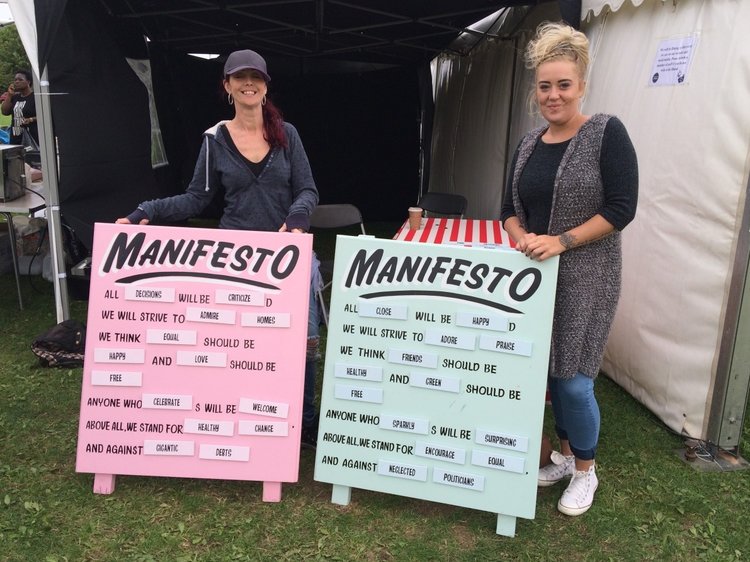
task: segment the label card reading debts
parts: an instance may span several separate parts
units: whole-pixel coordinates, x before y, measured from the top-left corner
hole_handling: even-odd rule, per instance
[[[103,475],[118,474],[259,481],[266,483],[296,482],[299,474],[300,442],[313,236],[282,233],[106,224],[95,225],[86,350],[75,470]],[[373,376],[381,364],[366,364]],[[360,369],[359,361],[353,360],[352,367]]]
[[[534,518],[539,458],[558,258],[535,262],[516,251],[341,236],[337,237],[315,472],[318,481],[478,509],[515,517]]]

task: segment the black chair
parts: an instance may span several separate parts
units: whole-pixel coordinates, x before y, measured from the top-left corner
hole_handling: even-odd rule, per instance
[[[467,200],[463,195],[438,192],[428,192],[423,195],[418,204],[425,212],[427,216],[457,216],[462,219],[467,206]]]
[[[311,229],[341,229],[355,225],[359,225],[362,235],[366,233],[361,213],[357,207],[351,204],[327,204],[325,205],[318,205],[310,216],[310,223]],[[327,260],[321,261],[320,270],[324,285],[317,293],[318,299],[326,326],[328,326],[328,314],[323,297],[323,292],[332,285],[333,264],[333,260]]]

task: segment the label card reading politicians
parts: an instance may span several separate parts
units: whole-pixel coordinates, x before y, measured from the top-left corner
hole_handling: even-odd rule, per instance
[[[312,240],[310,235],[106,224],[96,224],[76,466],[77,471],[106,475],[118,474],[253,480],[269,483],[297,482],[298,472]]]
[[[539,457],[558,259],[536,262],[515,251],[338,236],[337,242],[315,472],[315,480],[334,484],[334,500],[349,497],[336,489],[361,488],[489,511],[504,517],[534,518]]]

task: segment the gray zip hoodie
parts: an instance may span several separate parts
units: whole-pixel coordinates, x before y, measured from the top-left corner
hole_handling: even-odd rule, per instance
[[[288,148],[272,148],[267,164],[257,178],[238,153],[231,149],[226,138],[226,129],[220,126],[227,122],[222,120],[204,133],[204,141],[196,165],[193,177],[185,193],[171,197],[144,202],[139,207],[152,222],[157,219],[167,222],[179,221],[198,215],[211,201],[217,189],[224,187],[224,210],[219,224],[220,228],[243,230],[276,231],[286,222],[288,229],[299,228],[309,231],[309,217],[318,202],[318,193],[312,174],[307,156],[298,133],[294,126],[285,122],[284,128],[288,142]]]

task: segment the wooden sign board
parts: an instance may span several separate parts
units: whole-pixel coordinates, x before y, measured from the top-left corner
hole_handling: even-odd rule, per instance
[[[538,470],[558,258],[536,263],[517,251],[338,236],[337,243],[315,473],[315,479],[333,484],[333,502],[347,504],[351,486],[498,513],[497,533],[513,536],[516,517],[534,518]]]
[[[112,493],[116,474],[251,480],[264,481],[264,501],[279,501],[282,482],[297,482],[298,472],[312,244],[311,235],[205,229],[99,224],[95,228],[76,470],[95,473],[94,492]]]

